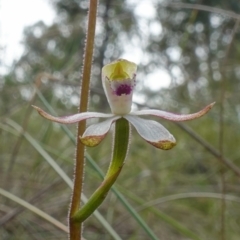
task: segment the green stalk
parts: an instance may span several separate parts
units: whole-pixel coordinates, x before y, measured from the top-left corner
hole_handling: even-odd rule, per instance
[[[82,229],[82,225],[73,221],[73,217],[80,207],[81,202],[80,202],[82,190],[84,170],[84,157],[85,147],[81,142],[79,138],[84,132],[86,127],[86,121],[82,121],[78,123],[77,140],[76,153],[75,170],[74,183],[73,188],[73,192],[70,206],[69,217],[69,236],[70,240],[81,240]],[[80,90],[80,95],[79,112],[86,112],[88,107],[89,88],[90,82],[92,61],[93,57],[94,42],[95,34],[96,23],[97,13],[98,0],[90,0],[89,3],[88,22],[86,42],[84,57],[83,69],[82,78],[82,82]]]
[[[78,211],[76,213],[73,217],[74,222],[82,222],[85,220],[99,207],[106,197],[111,187],[115,182],[120,173],[127,155],[129,140],[129,124],[127,120],[123,118],[116,120],[114,142],[114,146],[112,158],[108,171],[102,183],[96,191],[92,195],[87,203]]]

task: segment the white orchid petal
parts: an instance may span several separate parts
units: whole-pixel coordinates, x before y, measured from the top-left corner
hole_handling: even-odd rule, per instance
[[[172,121],[176,121],[176,122],[192,120],[200,117],[204,115],[212,108],[215,103],[212,103],[210,104],[200,111],[196,113],[190,114],[183,114],[183,115],[167,112],[159,110],[152,109],[137,111],[130,113],[129,115],[141,116],[146,115],[151,115],[165,119]]]
[[[140,136],[144,139],[149,143],[156,147],[164,150],[168,150],[175,146],[176,145],[176,141],[174,137],[170,134],[168,130],[159,123],[155,121],[143,119],[136,116],[127,115],[123,117],[128,120],[136,129]]]
[[[67,116],[59,117],[55,117],[47,113],[40,108],[35,106],[31,106],[33,107],[37,110],[39,114],[45,118],[55,122],[66,124],[76,123],[77,122],[91,118],[109,118],[114,116],[114,114],[108,114],[96,112],[87,112],[75,114]]]
[[[111,126],[113,122],[122,117],[118,116],[112,118],[111,118],[99,123],[93,124],[87,128],[82,137],[80,137],[81,141],[84,145],[92,147],[98,145],[104,138],[110,129]]]

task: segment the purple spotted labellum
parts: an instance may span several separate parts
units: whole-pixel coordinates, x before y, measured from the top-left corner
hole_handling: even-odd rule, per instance
[[[191,114],[183,115],[152,109],[131,112],[133,90],[136,84],[136,75],[137,65],[134,63],[123,59],[119,59],[103,67],[102,72],[102,82],[104,90],[112,112],[112,114],[108,114],[95,112],[90,112],[80,113],[68,116],[60,117],[55,117],[45,112],[41,109],[35,106],[33,106],[42,116],[52,121],[65,124],[69,124],[74,123],[91,118],[107,118],[103,121],[89,126],[80,138],[83,144],[87,146],[96,146],[102,141],[110,129],[111,126],[117,119],[124,118],[135,128],[141,137],[149,143],[158,148],[166,150],[170,149],[176,145],[176,141],[172,134],[163,126],[158,122],[141,118],[138,116],[143,116],[150,115],[172,121],[178,122],[192,120],[200,117],[204,115],[213,107],[214,103],[207,106],[199,112]]]

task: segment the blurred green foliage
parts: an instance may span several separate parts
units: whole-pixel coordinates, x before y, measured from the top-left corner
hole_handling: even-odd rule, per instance
[[[139,8],[143,1],[126,1],[100,0],[91,87],[90,111],[109,112],[110,110],[101,86],[101,69],[103,65],[122,56],[134,54],[136,48],[140,53],[136,92],[139,101],[134,104],[135,109],[148,107],[182,113],[197,111],[213,101],[217,102],[214,108],[203,118],[183,124],[191,129],[223,156],[240,168],[239,155],[240,136],[239,131],[240,107],[239,97],[240,85],[240,36],[239,27],[234,31],[237,22],[236,15],[230,13],[220,14],[216,11],[203,11],[193,8],[197,1],[178,1],[179,7],[166,0],[149,0],[144,2],[155,10],[147,14],[143,7]],[[34,205],[66,224],[71,190],[26,139],[9,124],[9,119],[21,125],[56,161],[71,178],[73,174],[74,145],[58,124],[49,122],[30,109],[29,103],[48,109],[41,96],[49,103],[58,115],[68,115],[76,112],[79,99],[82,57],[84,47],[88,1],[80,0],[52,0],[51,2],[57,13],[53,26],[47,26],[41,21],[25,29],[24,34],[24,43],[25,51],[21,58],[13,64],[11,71],[0,79],[0,187],[28,201],[46,188],[45,192],[34,200]],[[189,134],[177,125],[165,121],[161,122],[173,133],[179,144],[171,151],[158,150],[147,144],[133,131],[129,155],[116,187],[130,202],[136,210],[143,203],[181,193],[186,193],[186,198],[178,198],[153,205],[155,212],[161,211],[196,234],[201,239],[225,239],[238,240],[240,233],[240,213],[239,202],[227,199],[223,205],[221,198],[209,197],[213,193],[221,193],[224,185],[224,195],[239,197],[240,192],[238,175],[207,150]],[[66,239],[66,233],[62,232],[28,211],[24,211],[10,219],[4,218],[19,205],[0,196],[0,239]],[[146,234],[114,194],[111,192],[99,210],[106,219],[123,239],[148,239]],[[160,239],[173,240],[190,239],[146,207],[139,213]],[[86,150],[105,173],[111,156],[111,133],[101,145]],[[86,239],[112,239],[96,218],[92,217],[85,224],[84,231]],[[204,0],[200,4],[240,14],[240,2],[236,0]],[[96,172],[90,165],[86,164],[84,192],[88,197],[99,184],[101,180]],[[156,89],[148,84],[149,75],[161,69],[172,78],[168,87]],[[187,193],[198,193],[199,197],[187,197]],[[164,80],[156,72],[156,83]],[[185,3],[192,4],[193,9],[185,8]],[[75,134],[75,125],[68,128]],[[220,123],[221,118],[225,121],[222,127]],[[221,103],[225,111],[221,113]],[[37,84],[36,95],[34,90]]]

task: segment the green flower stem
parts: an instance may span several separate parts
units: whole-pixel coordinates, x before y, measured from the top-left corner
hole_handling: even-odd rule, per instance
[[[77,240],[81,239],[81,235],[82,229],[81,223],[77,225],[72,219],[73,215],[77,212],[80,207],[80,200],[81,198],[84,168],[84,156],[85,150],[84,146],[80,141],[79,137],[84,133],[86,126],[86,121],[82,121],[78,123],[77,140],[76,152],[75,171],[75,175],[74,179],[73,192],[70,206],[69,215],[69,240]],[[93,55],[94,43],[96,23],[97,13],[98,0],[90,0],[89,3],[88,22],[86,42],[84,58],[81,89],[80,90],[80,95],[79,112],[86,112],[88,107],[89,88],[90,82],[92,61]]]
[[[105,177],[105,179],[109,178],[109,177],[117,172],[119,168],[121,168],[123,164],[127,154],[128,150],[130,134],[130,127],[129,122],[124,118],[122,118],[116,121],[115,130],[114,144],[112,160],[110,164],[109,168]]]
[[[115,182],[120,173],[127,155],[129,140],[130,127],[128,121],[123,118],[116,120],[114,142],[114,146],[112,158],[108,171],[102,183],[89,199],[89,201],[78,211],[77,211],[73,217],[74,222],[82,222],[88,218],[101,204],[104,200],[106,198],[107,194],[111,187]]]

